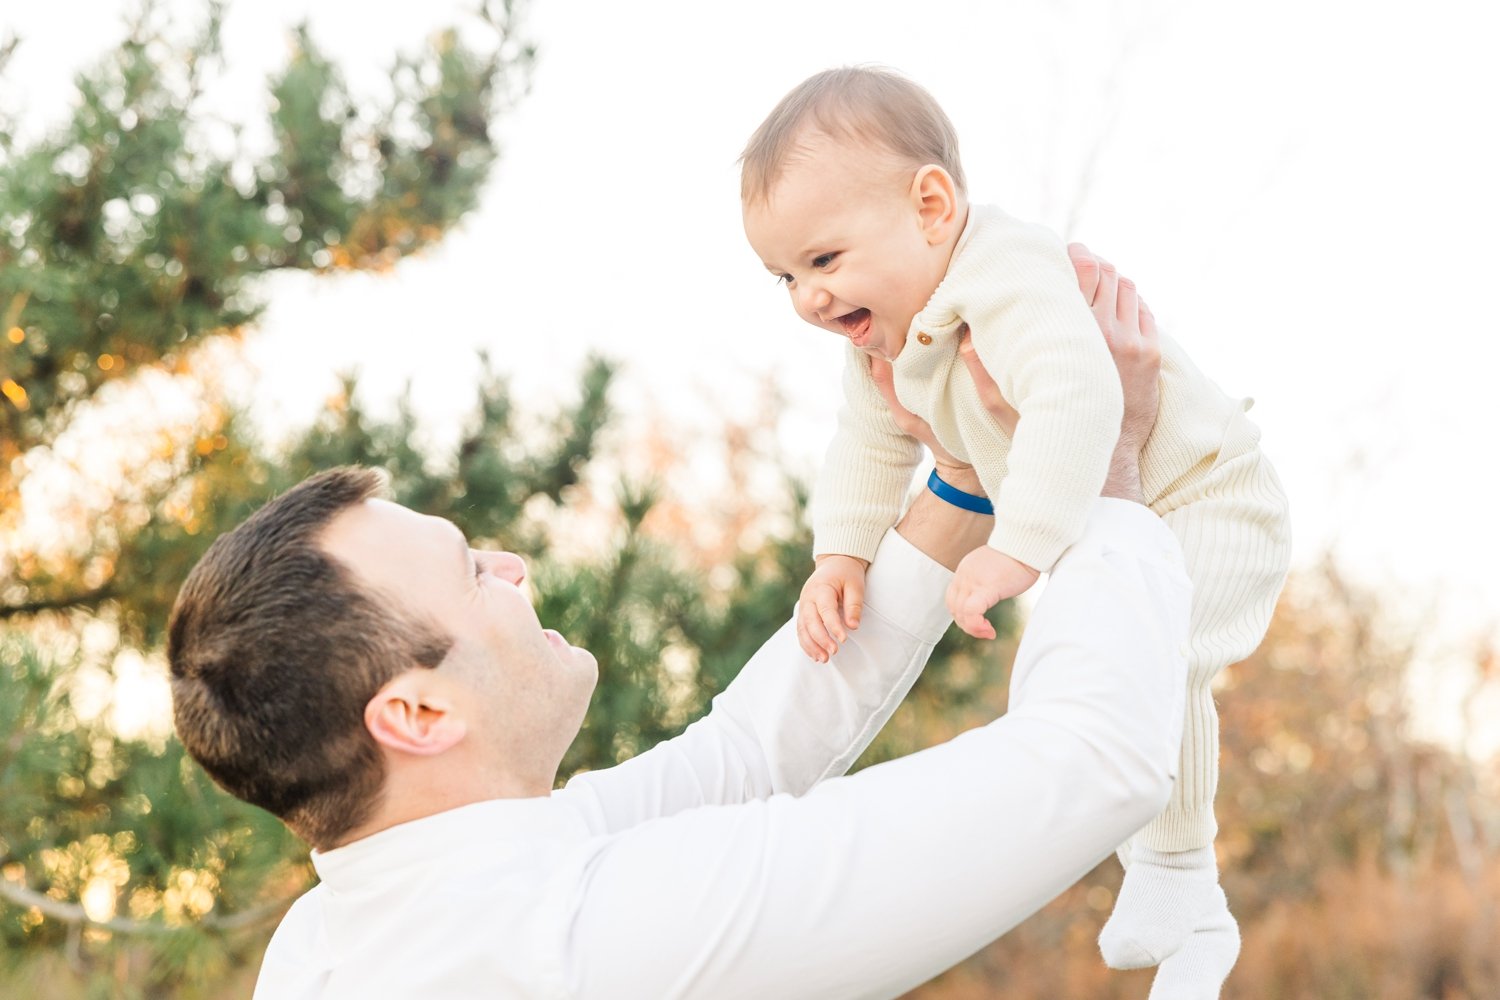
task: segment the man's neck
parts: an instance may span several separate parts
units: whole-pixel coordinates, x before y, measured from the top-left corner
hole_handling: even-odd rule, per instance
[[[390,771],[376,807],[370,819],[351,830],[334,847],[342,847],[390,828],[483,801],[544,797],[550,795],[553,783],[536,780],[522,780],[510,775],[496,775],[484,780],[455,780],[455,775],[439,773],[435,781],[429,773],[433,768],[425,767],[404,772]],[[461,765],[454,763],[449,770],[462,771]]]

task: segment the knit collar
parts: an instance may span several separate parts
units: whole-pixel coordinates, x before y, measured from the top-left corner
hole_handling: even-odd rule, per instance
[[[975,230],[976,218],[980,210],[978,206],[968,205],[966,212],[966,218],[965,223],[952,255],[955,259],[963,252]]]
[[[970,205],[964,227],[951,256],[947,273],[932,294],[923,309],[913,318],[908,337],[924,332],[939,342],[955,340],[962,319],[958,314],[955,289],[960,289],[973,278],[970,272],[976,264],[969,253],[981,218],[991,211],[988,206]],[[899,363],[907,352],[903,350]]]

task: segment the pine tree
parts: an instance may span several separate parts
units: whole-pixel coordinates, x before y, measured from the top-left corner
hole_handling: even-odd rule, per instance
[[[597,654],[601,680],[584,729],[564,762],[563,777],[636,755],[697,717],[766,636],[786,619],[810,564],[804,491],[790,482],[782,510],[743,510],[717,523],[734,555],[727,577],[710,580],[703,551],[651,522],[662,513],[663,486],[609,474],[599,438],[610,422],[611,362],[593,358],[581,373],[575,401],[546,416],[517,414],[506,378],[485,360],[469,418],[451,451],[420,450],[417,417],[405,398],[387,416],[369,411],[352,376],[291,445],[270,447],[215,379],[222,346],[252,330],[265,305],[263,276],[278,271],[388,270],[439,239],[473,206],[496,155],[491,120],[524,92],[534,54],[519,32],[516,0],[486,6],[490,43],[480,50],[448,31],[418,55],[397,59],[385,103],[355,99],[305,28],[295,32],[292,58],[271,84],[271,149],[215,150],[198,127],[201,94],[219,65],[222,7],[212,4],[194,41],[171,45],[160,10],[148,5],[118,49],[78,78],[76,111],[57,131],[26,146],[0,121],[0,949],[0,995],[203,997],[243,994],[272,924],[313,878],[304,847],[272,817],[222,794],[166,734],[123,735],[108,712],[92,711],[122,663],[161,664],[162,631],[177,587],[209,542],[271,496],[317,470],[351,462],[388,469],[396,501],[453,520],[477,546],[501,545],[528,558],[540,617]],[[1000,669],[960,636],[944,647],[903,718],[869,755],[879,760],[926,740],[935,718],[995,683]],[[602,496],[607,541],[581,557],[566,544],[580,497]],[[176,392],[192,412],[133,431],[128,418],[157,408]],[[753,551],[742,551],[737,534],[750,522],[775,525]],[[86,469],[97,450],[115,456],[103,471]]]
[[[277,271],[384,270],[436,241],[474,205],[497,150],[490,126],[495,113],[524,92],[534,54],[517,28],[519,10],[508,0],[487,6],[480,17],[491,33],[478,47],[448,30],[419,54],[396,59],[385,101],[356,100],[304,27],[295,31],[292,56],[270,86],[270,149],[217,149],[199,125],[202,94],[220,66],[221,5],[209,5],[196,38],[173,44],[163,9],[146,5],[120,46],[79,76],[72,118],[38,141],[22,145],[10,123],[0,123],[0,640],[0,941],[11,970],[71,968],[72,981],[108,995],[213,995],[219,979],[257,946],[266,920],[307,883],[304,849],[270,817],[224,796],[169,738],[120,738],[107,713],[79,711],[111,686],[110,668],[131,650],[158,657],[162,630],[177,585],[209,541],[269,496],[319,467],[351,461],[383,464],[394,471],[398,498],[428,507],[461,508],[472,531],[497,533],[513,528],[530,496],[559,496],[590,454],[610,370],[602,362],[587,372],[581,404],[560,419],[571,431],[526,455],[512,441],[505,387],[493,377],[479,388],[474,424],[453,466],[438,473],[406,444],[413,417],[368,422],[354,405],[332,408],[286,455],[263,446],[246,418],[213,392],[214,347],[252,327],[264,308],[262,276]],[[196,385],[197,411],[96,478],[63,476],[78,492],[53,503],[28,495],[27,485],[77,461],[75,451],[120,444],[80,429],[122,409],[148,410],[173,381]]]

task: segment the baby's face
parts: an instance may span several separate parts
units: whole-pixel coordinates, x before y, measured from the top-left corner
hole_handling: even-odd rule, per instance
[[[807,322],[849,339],[856,347],[891,361],[901,352],[913,317],[922,309],[941,280],[947,264],[946,254],[936,252],[924,231],[919,206],[910,189],[914,171],[897,165],[890,156],[860,146],[825,141],[808,157],[789,166],[773,187],[767,200],[744,205],[744,225],[749,242],[766,267],[788,289],[795,311]]]

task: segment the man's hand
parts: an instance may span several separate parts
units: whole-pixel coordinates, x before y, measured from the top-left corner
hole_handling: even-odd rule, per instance
[[[1159,403],[1160,346],[1154,317],[1129,278],[1119,277],[1113,265],[1089,251],[1085,245],[1074,243],[1067,247],[1081,290],[1104,336],[1121,378],[1125,406],[1120,438],[1113,456],[1103,495],[1138,501],[1142,500],[1139,476],[1139,455],[1155,424]]]
[[[1102,495],[1142,502],[1138,456],[1154,425],[1159,402],[1160,348],[1153,316],[1129,280],[1120,278],[1113,266],[1078,243],[1067,248],[1084,298],[1094,315],[1121,376],[1124,404],[1121,437],[1113,456]],[[958,510],[923,492],[901,522],[911,531],[920,519],[924,536],[923,550],[951,568],[987,534],[991,519]],[[871,358],[871,375],[898,427],[931,449],[941,478],[963,491],[978,495],[986,492],[973,467],[944,451],[927,423],[901,405],[895,392],[891,367],[879,358]],[[1003,398],[997,384],[984,367],[966,331],[960,337],[958,349],[986,409],[1009,437],[1014,435],[1018,414]]]
[[[988,546],[982,546],[973,550],[961,560],[947,593],[947,606],[957,625],[966,633],[976,638],[991,639],[995,637],[994,627],[984,617],[984,613],[1000,601],[1016,596],[1029,588],[1039,577],[1038,571]]]
[[[800,645],[807,656],[817,662],[827,662],[847,637],[847,630],[857,629],[862,611],[865,576],[868,562],[848,555],[829,554],[818,557],[815,570],[802,589],[798,605],[797,633]]]
[[[1105,495],[1120,496],[1130,492],[1131,480],[1138,480],[1138,456],[1154,425],[1159,405],[1160,346],[1154,316],[1130,279],[1119,276],[1114,266],[1078,242],[1067,247],[1084,300],[1089,305],[1119,371],[1124,397],[1124,417]],[[871,358],[871,374],[899,429],[923,443],[933,454],[940,476],[949,481],[973,471],[942,448],[928,424],[900,404],[895,392],[890,364],[881,359]],[[1018,415],[1001,394],[997,384],[983,366],[966,330],[960,335],[958,352],[973,379],[982,404],[1008,436],[1014,436]],[[1137,481],[1134,495],[1127,498],[1140,499]]]
[[[900,403],[894,387],[893,373],[890,363],[884,359],[872,356],[869,360],[871,377],[882,396],[897,426],[901,431],[922,443],[933,455],[940,476],[948,481],[947,470],[957,475],[972,467],[949,454],[938,442],[929,424]],[[998,388],[978,360],[965,329],[960,338],[960,352],[967,350],[970,370],[977,373],[976,378],[982,401],[1000,421],[1004,413],[1011,415],[1009,430],[1014,428],[1014,412],[1000,396]],[[997,413],[995,406],[997,402],[1001,410]]]

